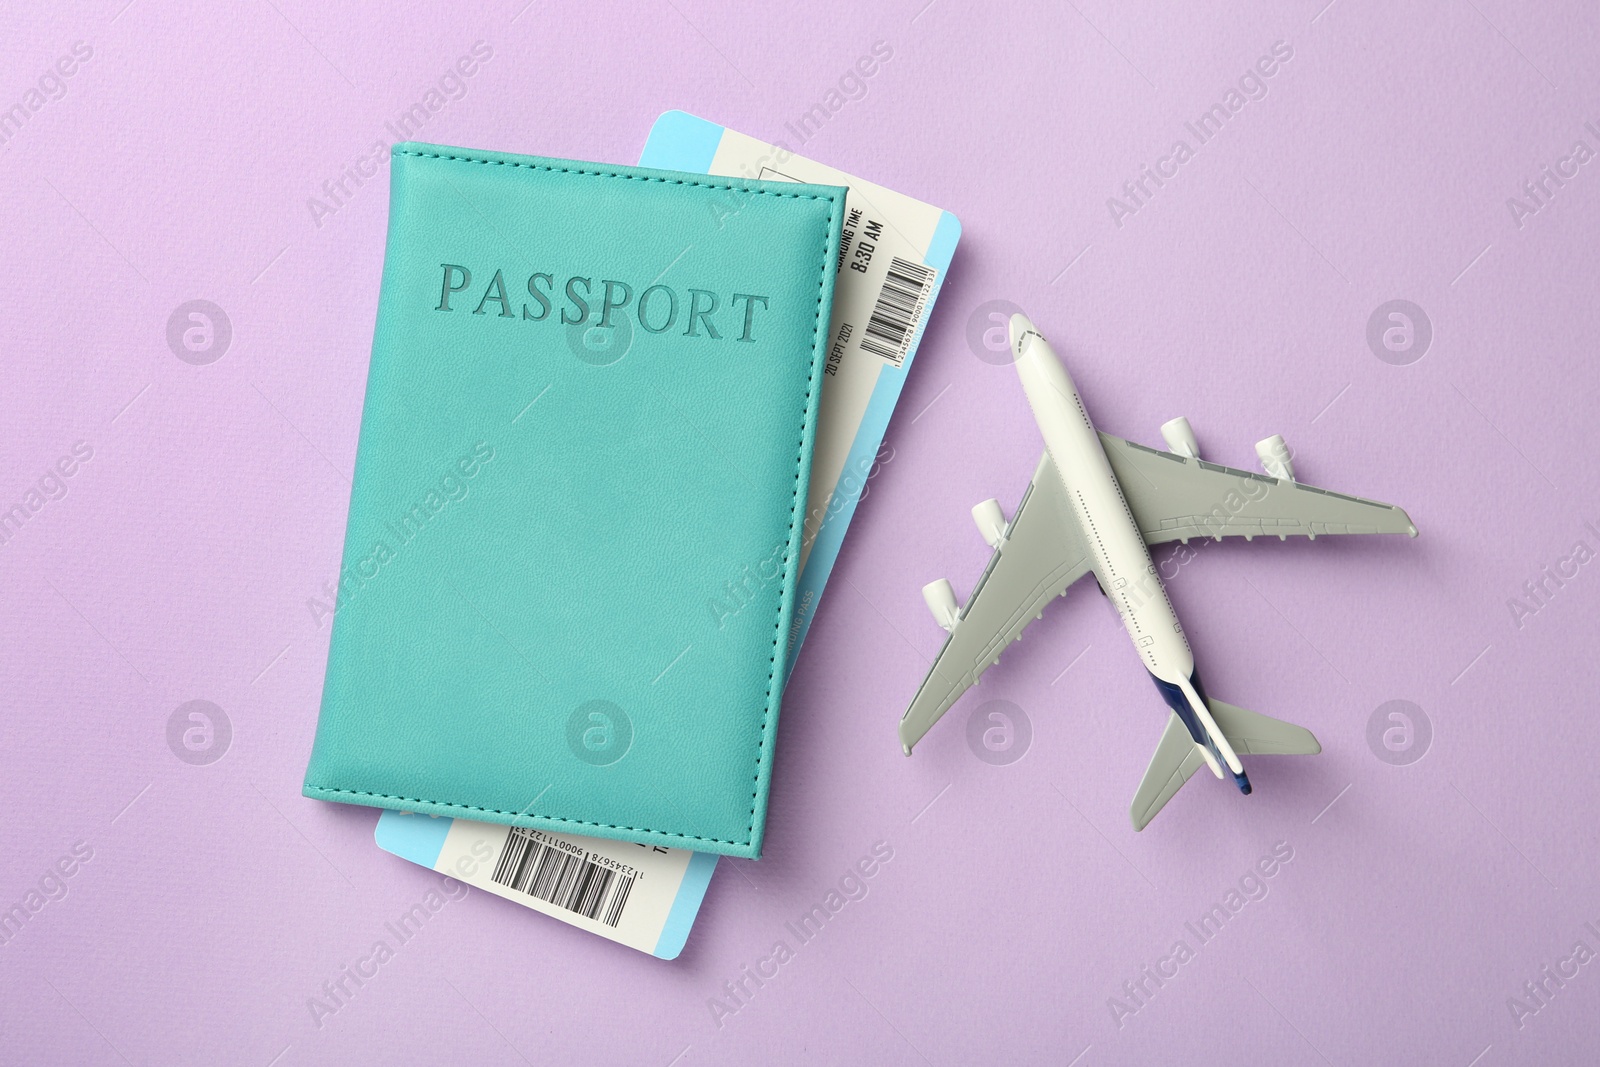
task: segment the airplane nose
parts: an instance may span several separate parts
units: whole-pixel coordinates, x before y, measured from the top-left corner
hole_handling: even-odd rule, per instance
[[[1009,321],[1009,343],[1015,360],[1019,358],[1025,353],[1025,342],[1031,336],[1039,336],[1038,332],[1031,321],[1025,314],[1019,312],[1012,315]]]

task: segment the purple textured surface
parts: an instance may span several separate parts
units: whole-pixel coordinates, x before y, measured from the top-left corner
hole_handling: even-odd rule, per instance
[[[108,0],[0,13],[0,186],[5,202],[0,581],[1,795],[0,929],[1,1061],[147,1064],[969,1062],[1508,1065],[1592,1062],[1600,1035],[1600,890],[1595,823],[1596,431],[1600,191],[1600,18],[1588,4],[1302,2],[995,7],[945,0],[787,9],[685,0],[657,4],[225,5]],[[953,210],[965,224],[961,248],[784,704],[765,859],[722,862],[683,957],[662,963],[478,893],[450,903],[330,1014],[309,1005],[440,879],[373,847],[374,812],[300,798],[330,630],[314,606],[336,576],[383,248],[386,165],[319,215],[307,203],[369,151],[416,101],[422,140],[628,164],[660,111],[681,107]],[[894,726],[941,641],[917,591],[942,573],[965,595],[987,558],[966,511],[991,494],[1013,508],[1041,448],[1014,374],[968,346],[968,319],[994,298],[1024,306],[1062,350],[1102,428],[1152,444],[1163,419],[1186,413],[1211,459],[1253,467],[1252,441],[1282,431],[1306,480],[1406,506],[1422,538],[1208,545],[1163,565],[1214,695],[1312,727],[1323,756],[1253,762],[1254,797],[1198,779],[1141,835],[1126,810],[1166,713],[1093,587],[1072,589],[907,761]],[[1032,743],[1013,763],[983,762],[967,744],[969,719],[996,698],[1027,714]],[[808,941],[789,928],[881,841],[893,857]],[[1368,318],[1392,299],[1413,301],[1432,326],[1428,350],[1369,346]],[[190,700],[211,701],[232,726],[186,750],[168,721]],[[181,337],[196,298],[221,307],[232,335]],[[1247,894],[1212,938],[1189,928],[1242,880]],[[1204,144],[1187,126],[1220,101],[1228,117]],[[481,40],[493,53],[468,79],[444,77]],[[1262,881],[1245,877],[1278,842],[1293,858]],[[881,40],[893,56],[861,82],[849,72]],[[1280,41],[1272,76],[1225,95]],[[1170,175],[1129,196],[1145,164]],[[802,145],[785,126],[820,114]]]

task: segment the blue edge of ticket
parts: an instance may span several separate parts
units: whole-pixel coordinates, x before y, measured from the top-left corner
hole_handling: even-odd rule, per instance
[[[954,215],[796,155],[786,145],[766,143],[680,111],[668,111],[657,120],[639,162],[643,166],[705,174],[836,185],[849,188],[806,522],[806,535],[789,644],[789,670],[807,632],[855,509],[884,457],[884,436],[961,233]],[[374,836],[379,847],[405,859],[664,960],[676,958],[687,940],[718,858],[713,854],[384,810]]]

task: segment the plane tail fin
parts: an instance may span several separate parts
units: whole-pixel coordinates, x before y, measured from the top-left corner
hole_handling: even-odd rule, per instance
[[[1180,717],[1174,713],[1170,717],[1130,808],[1130,816],[1135,830],[1142,830],[1198,769],[1206,764],[1203,752]],[[1213,719],[1234,750],[1241,754],[1317,754],[1322,749],[1311,730],[1213,699],[1207,702]]]

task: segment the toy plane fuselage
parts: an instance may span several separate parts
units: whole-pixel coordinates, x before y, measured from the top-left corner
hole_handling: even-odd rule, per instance
[[[1102,445],[1071,377],[1048,343],[1024,316],[1016,315],[1011,322],[1012,348],[1019,377],[1091,558],[1093,571],[1103,592],[1113,603],[1133,644],[1169,706],[1183,720],[1214,773],[1220,777],[1220,760],[1225,757],[1243,793],[1250,793],[1248,780],[1222,733],[1207,728],[1208,709],[1201,698],[1192,701],[1187,692],[1201,693],[1192,651]]]
[[[1237,753],[1314,753],[1321,748],[1308,730],[1206,698],[1188,641],[1150,556],[1149,545],[1196,536],[1393,532],[1417,533],[1401,509],[1298,484],[1279,436],[1257,444],[1268,477],[1202,462],[1186,420],[1176,418],[1162,428],[1171,451],[1162,452],[1102,434],[1094,428],[1069,373],[1027,317],[1016,314],[1010,322],[1010,341],[1018,374],[1046,447],[1030,488],[1010,524],[992,499],[974,508],[974,517],[996,554],[966,605],[958,610],[948,581],[940,580],[923,589],[930,608],[951,635],[899,727],[906,754],[1049,601],[1082,575],[1094,573],[1172,714],[1131,813],[1140,830],[1202,763],[1221,779],[1225,769],[1243,794],[1252,790]]]

